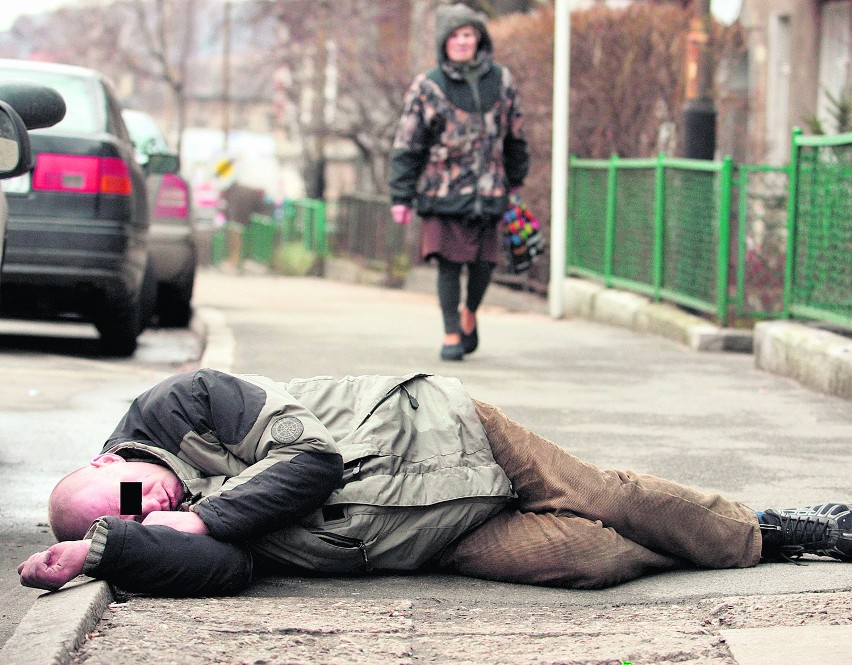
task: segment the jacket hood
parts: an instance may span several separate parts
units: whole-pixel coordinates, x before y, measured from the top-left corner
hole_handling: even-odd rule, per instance
[[[444,47],[448,38],[453,31],[465,25],[473,25],[480,33],[480,38],[475,59],[479,60],[485,54],[489,60],[494,49],[482,15],[463,4],[442,5],[436,11],[436,47],[438,64],[442,66],[449,63]]]

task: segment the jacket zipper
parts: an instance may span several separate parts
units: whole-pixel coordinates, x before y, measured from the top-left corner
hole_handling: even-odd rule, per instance
[[[320,539],[333,544],[340,544],[345,546],[357,548],[359,550],[367,570],[371,571],[373,568],[368,556],[366,545],[362,540],[348,537],[333,533],[325,532],[317,535]]]
[[[412,409],[419,409],[419,401],[406,389],[406,384],[428,375],[424,374],[418,374],[395,386],[388,391],[372,408],[358,425],[358,429],[374,414],[377,409],[395,394],[398,392],[404,392]]]

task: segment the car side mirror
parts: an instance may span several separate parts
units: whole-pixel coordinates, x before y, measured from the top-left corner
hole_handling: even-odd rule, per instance
[[[180,161],[179,156],[175,153],[153,153],[148,155],[147,170],[149,174],[175,174],[179,172],[180,168]]]
[[[24,174],[33,168],[33,159],[28,132],[23,121],[16,111],[7,103],[0,101],[0,178],[8,178]]]

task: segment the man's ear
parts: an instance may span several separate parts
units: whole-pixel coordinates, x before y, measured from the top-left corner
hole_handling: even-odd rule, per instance
[[[99,467],[114,463],[124,463],[127,461],[122,457],[113,453],[105,453],[97,456],[90,461],[90,466]]]

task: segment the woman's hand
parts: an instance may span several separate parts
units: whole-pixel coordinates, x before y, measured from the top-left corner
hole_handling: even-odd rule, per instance
[[[146,526],[160,525],[169,527],[182,532],[207,535],[209,533],[207,527],[198,515],[193,512],[161,511],[152,511],[143,519],[142,524]]]
[[[21,584],[25,586],[55,591],[74,578],[81,574],[88,553],[91,545],[91,540],[61,541],[44,551],[32,555],[18,567]]]
[[[398,204],[391,207],[391,212],[394,222],[399,224],[406,225],[410,223],[412,218],[412,207],[402,204]]]

